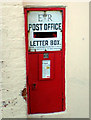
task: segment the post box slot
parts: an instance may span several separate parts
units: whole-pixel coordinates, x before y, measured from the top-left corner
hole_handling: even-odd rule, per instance
[[[57,32],[33,32],[33,37],[36,38],[53,38],[57,37]]]

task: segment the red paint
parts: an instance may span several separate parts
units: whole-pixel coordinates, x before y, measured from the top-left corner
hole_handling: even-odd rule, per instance
[[[65,109],[65,8],[26,8],[24,9],[25,19],[25,35],[26,53],[26,70],[27,88],[27,102],[28,114],[37,113],[46,113],[55,112],[64,111]],[[59,11],[62,10],[63,12],[63,19],[62,42],[62,50],[60,51],[51,51],[33,52],[28,52],[28,37],[27,20],[27,11]],[[51,74],[50,78],[42,78],[42,60],[51,60]],[[49,53],[49,58],[43,58],[43,53]]]

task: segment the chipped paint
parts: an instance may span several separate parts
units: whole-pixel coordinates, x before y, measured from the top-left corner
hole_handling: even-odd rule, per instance
[[[22,95],[26,102],[27,96],[27,91],[25,87],[22,91]]]
[[[11,99],[4,101],[2,101],[2,107],[6,107],[10,104],[13,106],[17,104],[17,98],[13,98],[15,99]]]

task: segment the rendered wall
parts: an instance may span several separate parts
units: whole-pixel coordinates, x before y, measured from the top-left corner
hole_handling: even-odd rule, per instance
[[[2,90],[1,90],[1,83],[2,83],[2,7],[0,3],[0,104],[2,104],[1,102],[2,102]],[[1,108],[0,108],[0,119],[2,118],[2,114],[1,114]],[[0,107],[2,107],[0,106]]]
[[[24,25],[24,19],[23,8],[22,3],[15,3],[13,2],[9,3],[7,2],[2,4],[2,32],[3,56],[3,60],[4,60],[2,65],[3,69],[2,76],[2,109],[2,117],[10,118],[11,117],[19,118],[20,117],[26,117],[27,113],[27,108],[26,103],[22,96],[22,91],[26,85],[26,76],[25,51],[25,42]]]
[[[1,58],[1,62],[3,59],[2,66],[2,117],[7,118],[22,118],[27,117],[27,103],[26,102],[22,93],[22,90],[25,90],[26,84],[26,71],[25,50],[25,41],[24,20],[24,7],[29,6],[29,7],[34,6],[38,7],[39,6],[53,6],[62,6],[62,5],[66,6],[66,53],[65,64],[66,70],[65,68],[66,86],[66,111],[62,113],[49,114],[41,115],[42,114],[36,115],[29,115],[28,117],[48,117],[69,118],[77,118],[81,117],[85,118],[89,117],[89,3],[83,2],[77,2],[79,3],[71,2],[63,2],[65,3],[57,2],[46,3],[33,1],[35,2],[32,3],[20,2],[13,3],[15,2],[2,3],[2,14],[0,17],[2,17],[2,51],[3,57]]]

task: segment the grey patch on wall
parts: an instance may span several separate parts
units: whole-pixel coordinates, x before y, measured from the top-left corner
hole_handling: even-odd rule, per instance
[[[85,40],[84,36],[82,39],[83,40]]]

